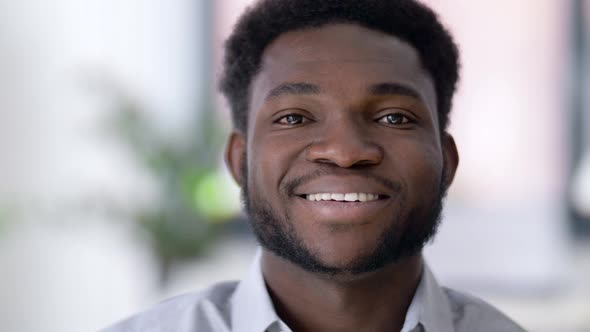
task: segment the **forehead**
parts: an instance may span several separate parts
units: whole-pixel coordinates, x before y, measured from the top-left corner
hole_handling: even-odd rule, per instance
[[[262,61],[262,67],[271,67],[279,62],[288,61],[296,62],[319,61],[334,61],[347,60],[351,61],[360,60],[365,61],[369,60],[393,63],[400,60],[420,66],[418,54],[411,46],[395,37],[375,30],[352,24],[331,24],[316,28],[310,28],[288,32],[280,36],[268,46],[264,53]]]
[[[352,24],[331,24],[316,28],[311,28],[284,33],[271,43],[264,52],[261,61],[261,69],[252,82],[250,104],[250,122],[255,116],[256,111],[262,104],[269,91],[275,87],[285,83],[298,82],[312,83],[321,87],[323,91],[344,96],[356,97],[355,93],[364,91],[366,86],[386,82],[396,83],[407,86],[418,92],[420,99],[432,112],[436,113],[436,98],[432,79],[422,65],[417,51],[407,43],[393,36],[374,30]],[[434,118],[438,118],[437,114],[432,114]]]

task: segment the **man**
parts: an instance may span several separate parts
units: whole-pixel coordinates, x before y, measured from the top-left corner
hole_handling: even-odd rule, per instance
[[[517,325],[485,302],[439,286],[421,257],[422,247],[435,235],[445,194],[452,181],[459,161],[455,143],[446,129],[458,75],[458,51],[452,39],[431,10],[413,0],[262,0],[249,9],[240,19],[226,45],[225,69],[221,87],[231,106],[235,129],[227,142],[226,161],[233,176],[241,186],[246,210],[262,249],[249,275],[239,283],[221,283],[203,292],[176,297],[113,327],[110,331],[250,331],[424,331],[428,332],[523,331]]]

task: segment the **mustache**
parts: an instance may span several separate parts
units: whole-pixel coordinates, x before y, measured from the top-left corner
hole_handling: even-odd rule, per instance
[[[355,175],[364,177],[381,185],[395,193],[401,192],[403,187],[401,183],[397,181],[393,181],[382,176],[373,173],[368,170],[344,170],[338,169],[328,166],[321,166],[321,167],[311,172],[286,181],[283,187],[285,191],[289,196],[293,195],[296,189],[300,186],[306,183],[321,177],[331,175]]]

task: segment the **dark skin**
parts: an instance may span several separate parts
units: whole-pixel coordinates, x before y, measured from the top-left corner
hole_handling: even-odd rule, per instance
[[[421,276],[423,256],[419,253],[374,271],[360,274],[350,272],[353,264],[374,251],[380,236],[391,223],[403,223],[411,208],[427,207],[433,191],[442,181],[447,187],[451,183],[458,164],[458,155],[453,138],[439,128],[434,86],[430,75],[422,68],[417,52],[409,45],[391,36],[355,25],[335,24],[318,28],[284,33],[264,51],[261,70],[252,82],[247,135],[237,130],[230,135],[225,159],[236,181],[243,185],[241,170],[247,164],[249,194],[255,199],[264,200],[277,215],[289,216],[290,224],[301,241],[324,265],[342,271],[333,275],[307,271],[267,250],[263,250],[262,263],[263,275],[279,316],[295,331],[393,331],[402,329],[405,315]],[[379,195],[379,199],[371,202],[316,202],[308,200],[306,195],[319,193],[366,193]],[[330,173],[302,183],[289,193],[284,183],[326,167],[331,169]],[[399,191],[364,176],[359,172],[369,172],[399,185]]]

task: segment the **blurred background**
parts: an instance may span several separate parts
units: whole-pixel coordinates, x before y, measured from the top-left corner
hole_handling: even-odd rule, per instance
[[[257,246],[240,211],[239,190],[226,173],[221,154],[230,125],[228,107],[216,91],[223,42],[240,12],[252,1],[248,0],[180,0],[167,2],[151,0],[18,0],[1,0],[0,13],[0,331],[94,331],[175,294],[200,289],[216,281],[241,278],[251,261]],[[427,258],[441,283],[475,294],[491,302],[531,331],[590,332],[590,0],[498,0],[492,1],[428,0],[455,36],[462,51],[463,71],[451,125],[461,156],[461,165],[446,204],[444,221],[436,242],[425,250]]]

